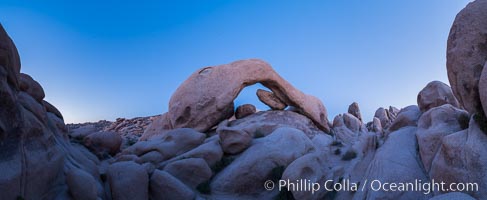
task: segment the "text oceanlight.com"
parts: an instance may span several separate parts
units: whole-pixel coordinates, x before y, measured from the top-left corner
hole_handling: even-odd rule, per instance
[[[327,180],[322,183],[315,182],[305,179],[301,179],[297,180],[280,180],[276,183],[269,180],[264,183],[265,189],[272,190],[277,187],[281,191],[285,190],[290,191],[301,191],[314,193],[321,190],[332,191],[348,191],[353,192],[370,190],[374,191],[397,192],[421,192],[424,194],[429,194],[436,191],[439,192],[461,192],[478,191],[478,183],[446,183],[442,181],[437,181],[433,180],[426,182],[417,179],[412,182],[389,182],[377,180],[364,180],[364,183],[357,182],[359,183],[352,182],[346,179],[336,182],[333,180]]]

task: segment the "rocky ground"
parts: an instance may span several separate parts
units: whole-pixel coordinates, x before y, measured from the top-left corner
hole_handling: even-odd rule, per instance
[[[371,122],[363,121],[358,103],[352,103],[347,111],[329,121],[326,109],[322,102],[313,96],[303,93],[279,76],[268,63],[257,59],[243,60],[218,66],[206,67],[194,72],[171,96],[168,112],[157,116],[90,123],[65,125],[61,112],[44,100],[45,94],[40,84],[27,74],[20,73],[20,59],[14,44],[0,25],[0,199],[74,199],[78,200],[117,199],[334,199],[485,199],[487,193],[487,70],[483,70],[487,59],[487,0],[478,0],[470,4],[457,15],[449,35],[447,51],[447,70],[451,88],[445,83],[433,81],[418,92],[417,104],[398,109],[394,107],[378,108]],[[428,183],[432,181],[449,183],[478,183],[478,189],[460,192],[415,190],[401,191],[374,190],[369,183],[374,180],[390,183]],[[256,91],[257,97],[271,109],[259,112],[250,104],[234,105],[234,100],[243,88],[254,83],[260,83],[269,89]],[[298,184],[303,181],[321,184],[321,189],[311,192],[310,187],[298,189],[277,188],[282,180]],[[331,190],[324,189],[325,183],[327,187],[342,186]]]
[[[97,132],[114,132],[122,137],[122,149],[123,149],[137,142],[151,122],[160,115],[155,116],[147,117],[139,117],[131,119],[117,118],[114,122],[103,120],[96,122],[92,122],[73,124],[66,124],[67,129],[70,136],[75,140],[80,140],[92,133]]]

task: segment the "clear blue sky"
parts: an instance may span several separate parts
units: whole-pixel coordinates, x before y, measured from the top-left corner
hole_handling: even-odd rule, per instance
[[[96,121],[102,119],[113,120],[118,117],[127,118],[160,114],[167,111],[170,96],[187,77],[200,67],[228,63],[238,59],[259,58],[266,60],[287,80],[304,92],[319,97],[328,109],[330,121],[337,114],[346,112],[349,104],[354,101],[358,102],[366,120],[370,120],[377,108],[393,105],[399,108],[416,103],[416,95],[429,81],[438,80],[448,83],[445,64],[446,42],[449,30],[455,16],[469,1],[465,0],[375,0],[283,1],[279,0],[213,1],[134,1],[127,3],[120,1],[49,1],[2,0],[0,4],[0,20],[18,47],[22,61],[22,71],[31,75],[42,84],[46,93],[46,99],[59,108],[65,117],[66,122]],[[254,103],[261,109],[266,109],[255,96],[256,86],[244,90],[235,104]]]

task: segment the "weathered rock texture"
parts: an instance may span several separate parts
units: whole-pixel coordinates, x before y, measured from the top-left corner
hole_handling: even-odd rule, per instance
[[[420,162],[417,150],[417,144],[415,135],[416,131],[416,127],[409,126],[401,129],[390,134],[388,139],[382,147],[378,150],[369,166],[362,182],[365,183],[365,180],[381,180],[382,182],[395,183],[414,183],[415,180],[420,180],[423,182],[429,181]],[[424,195],[421,191],[412,191],[408,192],[396,191],[372,191],[371,187],[366,187],[366,191],[359,191],[354,199],[429,199],[433,194]]]
[[[130,119],[121,118],[117,118],[114,122],[103,120],[96,122],[90,122],[78,124],[67,124],[69,136],[76,140],[83,140],[88,136],[94,133],[101,132],[114,132],[122,137],[122,143],[121,148],[124,149],[132,145],[137,142],[144,132],[153,121],[157,119],[160,115],[155,116],[147,117],[138,117]],[[57,109],[52,112],[62,119],[62,115],[56,113]],[[46,110],[48,107],[46,105]]]
[[[354,116],[362,122],[363,122],[362,116],[360,110],[359,106],[357,102],[353,102],[350,106],[349,104],[348,113],[353,115]]]
[[[429,174],[432,179],[441,180],[448,184],[453,183],[478,183],[478,191],[473,191],[465,192],[476,198],[483,199],[487,194],[487,167],[485,164],[487,161],[487,149],[485,144],[487,143],[487,136],[472,117],[469,124],[469,128],[464,130],[447,135],[442,138],[440,147],[432,162]]]
[[[236,119],[240,119],[248,116],[252,114],[256,113],[256,107],[254,105],[250,104],[245,104],[238,107],[237,108],[235,112],[235,117]]]
[[[420,92],[417,97],[417,101],[419,108],[421,112],[425,112],[432,108],[440,106],[444,104],[450,104],[455,107],[459,108],[459,103],[453,94],[451,88],[447,85],[439,81],[434,81],[429,83],[428,83],[426,87],[422,90]]]
[[[149,199],[149,178],[146,169],[142,166],[133,162],[128,161],[126,162],[118,162],[112,165],[108,169],[108,181],[110,185],[111,195],[114,200]]]
[[[118,119],[114,122],[102,121],[95,123],[66,126],[60,111],[44,100],[45,94],[40,84],[31,76],[20,73],[20,60],[15,46],[0,25],[0,199],[102,199],[293,199],[430,199],[470,199],[470,195],[481,200],[487,196],[487,140],[485,118],[481,105],[486,105],[487,72],[482,72],[486,57],[486,26],[487,0],[476,0],[459,14],[452,28],[448,45],[448,72],[453,91],[460,103],[456,101],[447,85],[437,81],[429,83],[418,95],[418,104],[399,109],[392,107],[378,109],[371,122],[364,123],[357,102],[350,105],[348,112],[335,117],[333,124],[329,124],[325,107],[320,101],[297,90],[276,73],[267,63],[256,59],[239,61],[224,65],[204,68],[194,73],[177,90],[171,98],[168,112],[153,118]],[[462,191],[468,194],[434,192],[426,194],[421,191],[374,191],[370,186],[372,180],[379,180],[383,183],[413,183],[417,180],[425,183],[432,180],[450,183],[478,183],[478,190]],[[327,181],[358,184],[359,191],[331,191],[321,190],[313,193],[297,190],[290,191],[266,190],[263,183],[270,179],[277,185],[280,179],[288,179],[293,182],[303,179],[322,184]],[[258,92],[259,98],[274,110],[257,112],[252,105],[239,106],[234,119],[234,100],[243,88],[254,83],[261,83],[273,92]],[[142,140],[137,140],[143,132]]]
[[[276,110],[282,110],[286,108],[288,106],[283,102],[275,95],[271,92],[260,89],[258,89],[256,93],[260,101],[270,107],[271,109]]]
[[[270,65],[263,61],[255,59],[237,61],[229,64],[202,68],[191,75],[176,91],[172,96],[169,105],[169,111],[160,120],[158,128],[146,131],[141,139],[146,139],[156,134],[160,134],[165,129],[181,128],[182,127],[193,128],[198,131],[204,132],[213,127],[223,120],[230,118],[233,114],[233,109],[234,105],[233,101],[244,87],[259,83],[270,89],[277,98],[288,105],[296,107],[300,112],[308,117],[321,129],[327,132],[331,131],[328,125],[327,113],[326,109],[321,102],[316,97],[305,94],[295,88],[275,72]]]
[[[427,112],[422,115],[418,122],[418,129],[416,133],[417,139],[418,141],[420,154],[425,168],[425,170],[429,172],[431,165],[431,163],[439,149],[441,144],[442,138],[447,135],[466,129],[468,126],[469,117],[467,112],[454,107],[450,104],[446,104],[439,107],[433,108]]]
[[[398,130],[403,127],[410,126],[417,126],[417,122],[422,113],[416,105],[412,105],[404,108],[400,110],[396,117],[392,122],[388,129],[388,132],[392,132]]]
[[[103,192],[96,192],[91,188],[85,188],[80,185],[81,181],[88,183],[97,188],[102,188],[100,177],[97,167],[99,160],[82,147],[70,144],[62,117],[55,107],[43,100],[44,92],[39,83],[29,76],[20,73],[20,60],[16,47],[1,25],[0,27],[0,141],[0,190],[2,199],[57,199],[104,198]]]
[[[384,129],[388,129],[391,124],[395,119],[399,111],[400,110],[394,109],[396,108],[391,107],[388,109],[382,108],[382,107],[378,109],[377,109],[375,113],[374,117],[379,119],[382,128]]]
[[[477,0],[467,5],[463,10],[459,12],[454,21],[449,34],[447,46],[447,64],[448,76],[452,90],[461,105],[470,113],[478,113],[483,111],[479,93],[479,81],[487,59],[487,1],[483,0]],[[486,90],[481,90],[480,93],[485,93]]]

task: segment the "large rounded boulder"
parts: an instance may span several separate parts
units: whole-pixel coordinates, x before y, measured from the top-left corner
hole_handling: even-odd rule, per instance
[[[477,0],[467,5],[463,10],[458,13],[452,26],[449,34],[447,46],[447,64],[448,76],[453,92],[462,106],[471,114],[483,112],[482,105],[480,98],[481,93],[487,92],[485,89],[479,91],[479,82],[487,57],[487,0]]]

